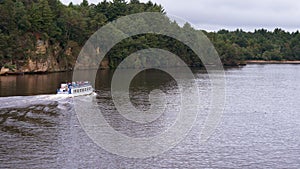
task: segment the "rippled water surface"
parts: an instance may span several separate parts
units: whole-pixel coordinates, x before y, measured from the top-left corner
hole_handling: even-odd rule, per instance
[[[54,95],[56,89],[60,82],[69,81],[73,78],[71,73],[59,73],[43,75],[8,76],[0,77],[0,95],[6,97],[0,97],[0,168],[146,168],[281,168],[300,168],[300,66],[296,65],[249,65],[245,67],[226,70],[226,104],[222,120],[209,140],[204,144],[199,144],[199,137],[207,112],[201,112],[191,131],[178,145],[161,155],[143,159],[126,158],[108,152],[93,142],[82,129],[76,115],[73,99]],[[164,113],[153,122],[145,124],[136,123],[124,118],[117,111],[110,96],[109,80],[112,75],[111,71],[103,70],[98,72],[95,88],[97,95],[86,96],[80,97],[82,105],[91,100],[98,107],[109,124],[117,131],[130,137],[151,137],[163,132],[171,126],[176,118],[176,114],[180,109],[180,92],[173,79],[168,76],[157,71],[147,71],[140,74],[132,81],[130,90],[131,102],[138,110],[147,110],[149,106],[149,92],[154,89],[160,89],[166,93],[166,108]],[[200,104],[204,106],[204,110],[209,109],[211,86],[208,75],[199,70],[194,71],[201,98]]]

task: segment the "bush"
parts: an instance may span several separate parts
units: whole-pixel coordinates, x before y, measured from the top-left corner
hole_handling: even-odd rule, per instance
[[[16,65],[10,64],[6,64],[5,63],[4,68],[9,68],[7,69],[12,70],[16,69]]]

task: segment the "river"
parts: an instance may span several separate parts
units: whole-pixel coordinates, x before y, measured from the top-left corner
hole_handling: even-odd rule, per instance
[[[60,97],[55,95],[56,90],[61,82],[72,81],[72,72],[33,75],[13,76],[0,76],[0,132],[0,168],[146,168],[281,168],[300,168],[300,69],[299,65],[280,64],[276,65],[254,65],[237,68],[226,69],[226,95],[225,106],[222,118],[214,132],[204,144],[199,144],[199,134],[205,118],[200,114],[191,130],[181,142],[169,150],[159,155],[145,158],[130,158],[111,153],[95,143],[83,130],[77,118],[72,98]],[[97,75],[101,77],[95,82],[96,95],[81,97],[83,103],[90,99],[101,108],[103,114],[111,126],[117,131],[129,137],[150,137],[159,133],[171,126],[174,119],[175,110],[179,103],[177,95],[178,89],[172,78],[158,71],[146,71],[138,75],[131,84],[132,103],[140,109],[148,109],[148,91],[157,88],[167,93],[166,97],[169,106],[164,114],[156,120],[148,124],[141,125],[125,119],[114,108],[110,96],[110,78],[114,72],[107,70],[100,70]],[[200,70],[193,70],[201,96],[209,98],[210,82],[208,75]],[[208,103],[208,99],[200,103],[205,107]]]

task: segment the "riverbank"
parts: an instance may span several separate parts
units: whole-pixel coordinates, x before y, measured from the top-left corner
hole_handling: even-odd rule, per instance
[[[232,67],[245,66],[248,64],[300,64],[300,60],[296,61],[279,61],[271,60],[267,61],[263,60],[249,60],[234,64],[224,64],[224,67],[228,68]],[[64,70],[40,71],[25,72],[19,71],[12,71],[7,68],[2,67],[0,70],[0,76],[11,75],[16,75],[33,74],[47,74],[51,73],[66,72],[72,71],[72,69]],[[110,69],[107,67],[103,68],[103,67],[100,69]],[[86,69],[81,69],[84,70]]]
[[[263,60],[248,60],[247,59],[246,64],[300,64],[300,61],[279,61],[271,60],[267,61]]]

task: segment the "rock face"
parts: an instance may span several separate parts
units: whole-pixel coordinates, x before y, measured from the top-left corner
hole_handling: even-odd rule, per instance
[[[29,57],[24,61],[25,60],[14,61],[14,63],[8,63],[6,64],[13,65],[14,65],[15,69],[9,69],[2,67],[1,70],[1,75],[4,74],[12,74],[35,73],[39,73],[54,72],[72,70],[73,66],[74,66],[75,60],[72,52],[72,48],[69,47],[65,49],[62,49],[59,44],[54,44],[50,46],[48,41],[38,40],[37,39],[36,46],[36,47],[34,51],[28,51],[27,54]]]
[[[26,62],[17,68],[16,72],[29,73],[38,73],[53,72],[70,70],[72,67],[71,63],[69,64],[60,56],[63,51],[61,48],[57,47],[59,45],[54,45],[53,49],[51,50],[50,50],[47,42],[39,41],[36,47],[36,50],[30,53],[32,57],[29,57]]]
[[[109,66],[109,60],[105,58],[105,59],[102,60],[100,64],[100,68],[105,69],[111,68]]]
[[[0,71],[0,75],[3,75],[8,73],[9,71],[9,69],[8,68],[2,67]]]
[[[48,42],[46,41],[41,40],[37,40],[36,46],[36,50],[35,53],[37,54],[41,54],[42,55],[46,54],[48,46]]]
[[[73,70],[76,63],[76,68],[81,69],[96,69],[100,68],[105,69],[111,68],[110,67],[109,59],[103,59],[101,63],[97,63],[98,58],[91,58],[92,56],[87,52],[81,57],[77,61],[77,57],[81,49],[81,48],[76,42],[70,41],[67,45],[63,47],[58,43],[50,44],[48,40],[42,40],[38,35],[35,42],[35,46],[34,50],[29,48],[26,52],[26,58],[24,55],[25,60],[12,60],[1,63],[4,65],[9,65],[9,68],[2,67],[0,71],[0,75],[9,74],[39,73],[56,72]],[[98,55],[102,52],[98,46],[94,52]]]
[[[18,71],[25,73],[43,72],[47,72],[62,71],[62,70],[58,65],[58,63],[53,60],[54,59],[49,58],[45,60],[42,59],[33,61],[34,60],[28,59],[27,64],[23,65],[25,66],[20,67]]]

